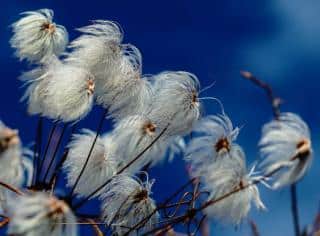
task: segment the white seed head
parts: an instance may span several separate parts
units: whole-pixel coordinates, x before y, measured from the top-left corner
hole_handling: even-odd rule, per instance
[[[0,121],[0,181],[17,186],[22,186],[24,179],[24,173],[23,158],[24,158],[20,140],[17,130],[13,130],[7,127]]]
[[[312,160],[312,149],[309,129],[307,125],[298,115],[291,113],[281,113],[278,120],[274,120],[264,125],[261,139],[259,143],[261,156],[263,159],[261,163],[261,167],[264,168],[266,174],[276,171],[278,172],[272,175],[274,182],[273,187],[277,188],[294,183],[303,177],[306,171],[310,165]]]
[[[203,176],[211,171],[209,166],[214,163],[217,165],[221,162],[228,161],[228,160],[235,161],[244,159],[244,154],[241,147],[238,144],[234,143],[239,133],[239,128],[234,128],[231,121],[227,115],[223,114],[216,116],[208,116],[203,118],[196,123],[193,130],[194,136],[186,148],[185,155],[185,160],[190,163],[191,171],[194,176]]]
[[[142,57],[140,51],[134,46],[130,44],[121,45],[123,35],[121,30],[116,23],[109,21],[98,20],[100,21],[94,21],[92,25],[84,27],[78,30],[84,34],[70,44],[71,52],[67,54],[65,61],[84,67],[94,75],[95,79],[96,89],[95,93],[97,102],[107,108],[110,116],[116,120],[119,120],[129,115],[137,114],[145,108],[146,104],[149,104],[152,96],[152,91],[150,83],[145,79],[141,79],[141,73]]]
[[[104,222],[112,227],[114,235],[124,235],[128,230],[128,229],[144,219],[152,213],[156,208],[155,202],[150,197],[153,181],[147,181],[143,183],[139,179],[122,174],[115,177],[106,187],[105,192],[101,195],[102,203],[102,212],[101,214]],[[133,231],[128,235],[132,236],[141,234],[156,227],[159,217],[158,213],[156,213],[149,218],[144,226],[137,231]]]
[[[85,69],[64,63],[62,63],[56,59],[52,59],[49,65],[24,74],[23,79],[28,81],[26,83],[28,87],[23,98],[28,100],[28,112],[31,114],[38,114],[56,120],[61,120],[65,122],[76,121],[82,118],[91,110],[93,103],[93,93],[95,88],[94,77]],[[30,76],[36,76],[42,73],[42,75],[36,78],[30,78]]]
[[[97,88],[96,92],[97,98],[97,102],[107,108],[111,117],[117,120],[119,120],[129,115],[139,114],[150,104],[152,96],[152,90],[150,82],[145,78],[141,78],[141,69],[142,61],[140,51],[133,45],[128,44],[121,46],[121,54],[119,60],[112,68],[110,75],[109,77],[102,80],[97,79]]]
[[[95,144],[88,163],[75,189],[75,193],[81,196],[87,196],[115,174],[117,166],[117,162],[113,153],[114,145],[111,139],[103,139],[99,136]],[[85,129],[79,134],[73,135],[72,140],[68,145],[69,152],[63,167],[67,174],[67,186],[71,187],[73,186],[83,167],[88,156],[96,135],[96,132]]]
[[[34,193],[32,194],[27,194],[10,199],[8,203],[8,211],[10,219],[8,230],[8,234],[13,235],[38,236],[46,235],[55,236],[77,236],[76,218],[68,206],[62,201],[52,196],[50,196],[44,193]]]
[[[78,29],[83,35],[71,42],[69,48],[72,50],[66,54],[65,60],[68,62],[87,69],[89,71],[95,76],[96,80],[103,80],[109,77],[114,65],[119,61],[120,54],[120,44],[122,40],[123,36],[122,32],[118,25],[115,22],[102,20],[97,20],[92,22],[94,24],[84,27]]]
[[[191,131],[194,124],[200,116],[200,103],[198,99],[199,82],[196,76],[190,73],[182,71],[175,72],[167,71],[159,74],[153,77],[154,81],[154,96],[151,107],[148,112],[152,118],[158,121],[156,122],[165,126],[170,123],[167,133],[171,135],[184,135]]]
[[[205,210],[208,216],[214,219],[225,223],[229,223],[237,225],[240,224],[247,215],[251,207],[253,201],[258,209],[265,209],[265,207],[260,199],[259,191],[256,185],[251,185],[247,187],[256,177],[251,176],[251,173],[246,174],[245,160],[240,161],[225,161],[223,165],[211,165],[211,171],[206,178],[205,186],[210,192],[209,199],[217,199],[237,189],[241,190],[213,204]]]
[[[115,143],[117,143],[117,155],[119,159],[120,167],[123,167],[136,157],[140,153],[160,134],[161,130],[159,130],[158,125],[150,119],[145,115],[133,115],[123,119],[117,123],[113,132],[112,133],[112,137]],[[163,136],[152,145],[144,154],[126,170],[132,173],[135,173],[143,168],[147,164],[153,162],[155,157],[164,156],[168,144],[165,140],[165,136]],[[122,146],[125,145],[125,148]]]
[[[53,55],[60,55],[64,50],[68,42],[68,34],[65,28],[61,25],[57,25],[52,21],[53,15],[53,11],[48,9],[41,9],[37,11],[29,11],[22,13],[23,17],[12,25],[14,35],[13,36],[10,41],[11,45],[16,51],[16,56],[21,60],[25,59],[30,62],[34,62],[38,63],[44,60]]]

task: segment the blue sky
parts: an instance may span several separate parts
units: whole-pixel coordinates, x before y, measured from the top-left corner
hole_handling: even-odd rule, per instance
[[[0,118],[10,126],[18,128],[25,144],[32,143],[37,118],[27,116],[24,105],[18,101],[23,91],[17,77],[28,67],[13,57],[13,52],[8,43],[11,34],[9,25],[17,19],[20,12],[42,8],[54,9],[56,21],[68,29],[71,40],[78,35],[74,29],[88,24],[89,20],[104,19],[119,21],[125,32],[124,41],[135,44],[141,51],[143,56],[143,70],[145,74],[156,73],[165,70],[187,70],[197,75],[203,87],[215,82],[215,86],[206,92],[206,96],[213,96],[221,99],[227,112],[236,125],[242,126],[239,141],[246,151],[248,163],[252,163],[258,156],[257,142],[260,136],[261,125],[271,119],[271,110],[263,92],[238,76],[241,69],[249,70],[272,85],[275,91],[285,102],[282,109],[300,114],[311,127],[315,156],[313,164],[309,172],[297,187],[302,224],[311,223],[317,211],[320,197],[318,186],[320,164],[318,159],[320,126],[319,97],[320,81],[318,77],[320,73],[319,59],[320,47],[320,2],[315,0],[300,1],[296,0],[263,0],[259,1],[249,0],[206,1],[176,0],[149,1],[145,0],[135,1],[101,1],[96,0],[86,1],[57,1],[5,0],[0,2],[0,67],[1,71]],[[252,211],[250,217],[254,219],[263,235],[292,235],[289,193],[288,189],[274,192],[262,188],[262,198],[268,208],[267,212]],[[151,177],[157,179],[154,188],[154,197],[160,199],[169,194],[186,179],[183,163],[179,157],[172,163],[156,167],[151,173]],[[246,224],[236,230],[230,227],[212,224],[213,235],[247,235],[248,229]],[[81,122],[81,126],[95,128],[97,124],[99,111],[92,113],[87,119]],[[212,114],[218,112],[218,107],[213,102],[206,102],[206,114]],[[105,130],[109,128],[107,123]]]

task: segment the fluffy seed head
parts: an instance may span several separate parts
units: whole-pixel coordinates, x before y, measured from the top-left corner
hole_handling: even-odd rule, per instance
[[[35,69],[34,71],[26,73],[23,77],[28,87],[23,98],[28,100],[28,112],[31,114],[38,114],[56,120],[61,120],[65,122],[76,121],[82,118],[91,110],[93,103],[93,93],[95,88],[94,77],[85,69],[64,63],[62,63],[56,59],[52,59],[48,65],[44,68]],[[30,78],[30,76],[38,76],[40,77]]]
[[[19,136],[17,130],[13,130],[7,127],[0,121],[0,149],[1,147],[0,154],[0,180],[6,183],[15,185],[16,186],[21,186],[24,180],[23,158],[23,153]]]
[[[266,209],[260,198],[259,191],[256,185],[251,185],[254,180],[261,177],[255,176],[257,177],[252,176],[252,171],[248,174],[246,173],[245,160],[232,161],[228,160],[222,165],[213,164],[209,167],[211,171],[205,179],[205,186],[210,192],[209,199],[217,199],[239,188],[239,191],[215,203],[206,209],[208,216],[214,219],[225,223],[229,223],[237,225],[240,224],[247,215],[251,207],[253,201],[258,209]]]
[[[191,131],[194,124],[198,119],[200,115],[200,103],[198,99],[199,82],[196,76],[190,73],[182,71],[175,72],[167,71],[154,76],[154,96],[151,107],[148,112],[152,118],[158,121],[156,122],[165,126],[169,123],[168,134],[173,135],[184,135]]]
[[[129,228],[135,225],[149,215],[155,210],[156,206],[154,202],[150,197],[153,181],[148,181],[142,183],[139,179],[125,175],[118,175],[107,185],[105,192],[101,195],[102,202],[102,217],[106,223],[106,224],[111,226],[114,234],[123,235],[127,232]],[[157,213],[150,217],[144,226],[137,231],[134,231],[129,234],[130,236],[139,235],[155,227],[158,220],[159,216]]]
[[[190,143],[187,147],[185,153],[185,160],[190,163],[191,167],[192,174],[196,176],[202,176],[206,174],[211,171],[209,166],[213,163],[222,162],[229,160],[241,160],[244,158],[244,154],[240,146],[234,143],[239,133],[239,129],[233,127],[232,123],[228,116],[223,114],[216,116],[208,116],[203,118],[197,122],[193,129],[194,135]]]
[[[161,131],[156,123],[151,120],[148,116],[144,115],[133,115],[126,118],[117,123],[112,135],[114,141],[118,146],[117,151],[117,155],[119,159],[120,166],[123,166],[130,162],[134,158],[150,144],[159,135]],[[144,153],[142,157],[132,164],[127,170],[131,172],[131,173],[135,173],[143,168],[146,164],[151,163],[155,160],[152,160],[158,156],[163,157],[165,153],[167,145],[165,134],[150,148]],[[124,144],[127,148],[122,148]]]
[[[103,139],[99,136],[95,144],[88,163],[75,189],[75,193],[81,196],[87,196],[100,186],[107,180],[113,176],[116,171],[117,166],[117,162],[113,152],[114,145],[111,138],[103,138]],[[84,165],[89,153],[91,146],[94,141],[96,134],[95,132],[85,129],[79,134],[73,135],[71,143],[68,145],[69,151],[66,161],[64,163],[63,167],[67,174],[67,186],[72,187],[80,173],[81,170]]]
[[[150,83],[146,80],[141,78],[141,61],[142,59],[140,51],[134,46],[130,44],[121,44],[123,33],[115,22],[99,20],[100,21],[94,21],[92,25],[78,29],[84,34],[71,43],[71,52],[68,53],[65,60],[68,62],[85,68],[93,74],[95,78],[96,89],[95,93],[97,102],[107,108],[110,116],[116,120],[119,120],[129,115],[138,114],[150,101],[152,92]]]
[[[109,77],[113,66],[117,63],[120,56],[120,44],[122,40],[123,36],[122,32],[120,28],[115,22],[102,20],[93,21],[92,25],[87,26],[77,29],[83,34],[78,38],[71,42],[69,47],[71,51],[66,54],[65,60],[68,62],[85,68],[93,74],[97,80],[103,80]]]
[[[273,187],[277,188],[294,183],[303,177],[306,171],[310,165],[312,160],[312,149],[309,129],[307,125],[298,115],[291,113],[281,113],[278,120],[274,120],[264,125],[261,139],[259,143],[261,155],[263,159],[260,166],[265,170],[266,174],[277,172],[273,177],[274,181]]]
[[[119,120],[127,116],[141,113],[150,103],[152,96],[152,90],[150,82],[145,78],[141,78],[141,71],[142,59],[140,51],[133,45],[128,44],[121,46],[121,54],[117,63],[113,66],[109,77],[103,80],[97,80],[97,102],[107,108],[111,117],[117,120]]]
[[[20,141],[17,130],[13,130],[7,127],[0,121],[0,154],[1,154],[10,148],[16,147],[16,146],[20,145]]]
[[[39,236],[45,235],[58,236],[77,236],[76,219],[69,207],[62,201],[52,196],[50,196],[44,193],[34,193],[20,196],[11,199],[8,204],[9,206],[8,211],[10,219],[8,233],[14,235]]]
[[[34,62],[38,63],[44,60],[53,55],[57,55],[57,56],[63,52],[68,42],[68,34],[65,28],[61,25],[57,25],[52,21],[53,15],[53,11],[48,9],[41,9],[37,11],[29,11],[22,13],[23,17],[12,25],[14,35],[13,36],[10,41],[11,45],[16,51],[16,56],[21,60],[25,59],[30,62]]]

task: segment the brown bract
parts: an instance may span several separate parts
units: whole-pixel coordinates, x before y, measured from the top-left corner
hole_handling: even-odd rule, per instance
[[[94,83],[93,79],[89,79],[87,82],[87,91],[88,95],[92,95],[94,92],[95,87],[95,83]]]
[[[311,145],[310,140],[306,139],[302,139],[302,140],[298,142],[296,146],[297,150],[297,155],[295,155],[292,159],[292,160],[301,159],[299,160],[307,158],[311,153]]]
[[[156,128],[157,126],[151,122],[146,123],[143,127],[143,132],[151,136],[155,134]]]
[[[144,190],[141,190],[137,193],[134,195],[133,200],[134,198],[134,203],[138,203],[139,202],[147,199],[148,197],[148,191],[146,189],[142,189]]]
[[[42,26],[42,30],[46,30],[47,31],[51,34],[53,34],[55,32],[56,28],[55,24],[48,22],[44,23]]]
[[[52,197],[51,197],[49,201],[48,207],[50,208],[48,215],[48,217],[52,218],[54,219],[59,217],[59,215],[62,215],[69,211],[69,208],[65,202],[56,198]]]
[[[229,152],[230,150],[230,144],[227,138],[223,137],[222,139],[221,137],[215,145],[216,152],[225,151]]]
[[[20,142],[19,135],[18,137],[18,132],[17,130],[13,130],[8,128],[6,128],[1,132],[0,145],[0,153],[4,151],[10,147],[13,146],[18,145]]]

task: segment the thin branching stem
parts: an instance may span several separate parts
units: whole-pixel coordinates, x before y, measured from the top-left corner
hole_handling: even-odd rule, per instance
[[[295,236],[300,236],[300,228],[299,219],[298,206],[297,193],[296,184],[292,184],[290,187],[291,203],[291,207],[293,219],[294,227]]]
[[[70,192],[71,199],[77,186],[86,168],[92,153],[97,140],[102,130],[104,121],[106,117],[107,113],[107,109],[106,108],[103,112],[102,116],[99,123],[97,130],[96,135],[92,144],[85,162],[80,172],[80,173],[77,178]]]
[[[153,141],[133,159],[127,164],[118,171],[115,175],[115,176],[121,174],[135,162],[140,158],[142,157],[144,153],[152,147],[161,137],[165,132],[168,128],[169,124],[168,124]],[[111,178],[109,179],[90,194],[84,199],[78,203],[73,206],[73,209],[76,209],[80,207],[86,202],[90,199],[106,186],[108,184],[112,181],[113,178]]]
[[[272,107],[274,119],[278,120],[280,115],[280,107],[282,100],[278,97],[276,97],[271,86],[256,77],[251,73],[247,71],[241,71],[240,74],[245,78],[251,81],[259,87],[265,90],[268,97],[269,97]],[[291,209],[293,220],[295,235],[298,236],[300,235],[299,214],[298,209],[298,207],[297,192],[295,183],[293,183],[290,187],[291,205]]]
[[[281,167],[267,174],[263,177],[258,179],[256,179],[249,183],[240,187],[238,187],[231,191],[217,198],[212,199],[205,202],[200,206],[198,208],[194,208],[188,209],[188,211],[183,215],[176,217],[172,218],[172,221],[169,220],[167,224],[163,225],[151,230],[144,234],[142,235],[152,235],[152,234],[168,227],[172,227],[176,224],[183,222],[187,222],[195,217],[197,213],[202,212],[202,211],[210,206],[222,201],[231,196],[250,187],[251,186],[262,183],[266,178],[270,177],[282,169],[282,167]],[[140,228],[145,224],[148,218],[145,218],[136,224],[130,232],[131,232]]]
[[[179,223],[184,221],[186,219],[186,215],[184,215],[176,217],[166,224],[162,226],[160,226],[149,231],[141,235],[143,236],[152,235],[157,232],[158,235],[160,235],[166,232],[172,228],[173,228],[173,226]]]
[[[116,218],[120,216],[119,215],[125,204],[127,203],[131,196],[134,192],[130,194],[126,197],[126,198],[122,203],[118,209],[116,213],[113,217],[110,222],[107,226],[108,229],[111,229],[111,227]],[[128,208],[131,208],[134,203],[131,203],[130,207]]]
[[[69,149],[66,149],[63,154],[60,160],[57,165],[56,164],[55,170],[50,179],[49,184],[50,186],[54,178],[58,177],[58,176],[60,169],[62,166],[68,155],[69,151]],[[69,138],[67,142],[68,143],[69,143],[72,137],[72,136],[76,130],[78,125],[74,124],[72,126],[71,132],[69,136]]]
[[[258,228],[256,224],[253,220],[249,220],[248,222],[250,226],[252,234],[252,236],[260,236],[260,234]]]
[[[82,219],[86,222],[92,227],[96,235],[97,236],[102,236],[104,235],[102,231],[101,230],[98,225],[100,225],[92,219],[90,218],[85,218],[87,219]]]
[[[63,127],[62,131],[59,138],[58,143],[56,145],[55,150],[48,166],[45,174],[43,180],[44,184],[46,181],[46,179],[50,171],[52,164],[54,163],[55,157],[59,149],[59,147],[63,139],[63,136],[65,132],[67,125],[68,124],[64,124]]]
[[[192,234],[191,232],[191,235],[195,235],[198,233],[196,232],[200,232],[198,231],[204,232],[201,230],[203,226],[206,222],[207,216],[205,215],[203,215],[200,220],[196,228]],[[201,234],[204,236],[206,235]]]
[[[184,200],[186,201],[181,201],[169,204],[159,206],[159,209],[164,209],[176,207],[182,205],[188,205],[192,203],[194,201],[192,200]]]
[[[176,191],[170,196],[161,204],[159,204],[157,208],[147,216],[135,225],[133,226],[131,230],[130,230],[125,234],[127,235],[131,232],[142,227],[144,225],[145,225],[148,220],[151,217],[155,214],[158,210],[166,208],[166,205],[180,193],[190,185],[194,183],[193,182],[197,180],[197,178],[191,178],[193,179],[189,179],[189,181],[183,185]]]
[[[37,178],[36,183],[38,182],[40,177],[41,177],[41,171],[46,158],[47,152],[48,154],[49,147],[51,143],[51,141],[57,127],[58,121],[55,121],[53,124],[53,125],[50,132],[49,136],[42,159],[39,160],[40,164],[39,162],[39,168],[37,170]]]
[[[195,198],[193,197],[193,193],[191,192],[185,192],[178,202],[177,206],[176,207],[172,212],[170,215],[167,211],[167,208],[165,204],[164,207],[161,209],[164,209],[165,216],[168,218],[174,217],[178,212],[180,208],[181,208],[183,204],[180,203],[184,201],[184,199],[185,199],[189,196],[191,195],[191,199],[189,200],[189,204],[192,204]]]
[[[3,188],[4,187],[13,192],[19,195],[23,195],[23,192],[21,191],[17,188],[9,184],[5,183],[1,181],[0,180],[0,184]]]
[[[254,76],[251,72],[245,71],[240,71],[241,76],[244,78],[249,80],[259,87],[263,89],[266,93],[269,99],[272,106],[273,114],[276,119],[278,119],[280,112],[280,107],[282,100],[278,97],[276,97],[271,86],[263,81]]]
[[[142,235],[151,235],[156,232],[159,232],[159,230],[165,229],[170,226],[171,227],[172,227],[176,224],[183,222],[189,221],[195,217],[198,212],[201,212],[208,207],[222,201],[231,196],[241,191],[246,189],[251,186],[258,184],[259,184],[265,180],[266,178],[270,177],[282,169],[282,167],[279,168],[269,173],[268,173],[263,177],[259,179],[257,179],[247,184],[240,187],[238,187],[231,191],[217,198],[209,200],[205,202],[200,206],[198,208],[194,208],[188,209],[188,211],[183,215],[177,217],[171,218],[172,220],[168,220],[168,223],[164,225],[151,230],[144,234]],[[145,225],[148,219],[149,219],[149,215],[147,217],[143,219],[134,226],[133,226],[131,230],[126,233],[126,235],[135,230],[137,230]],[[196,178],[191,182],[192,184],[193,182]],[[156,213],[152,213],[151,216]],[[164,205],[167,203],[163,204]]]

